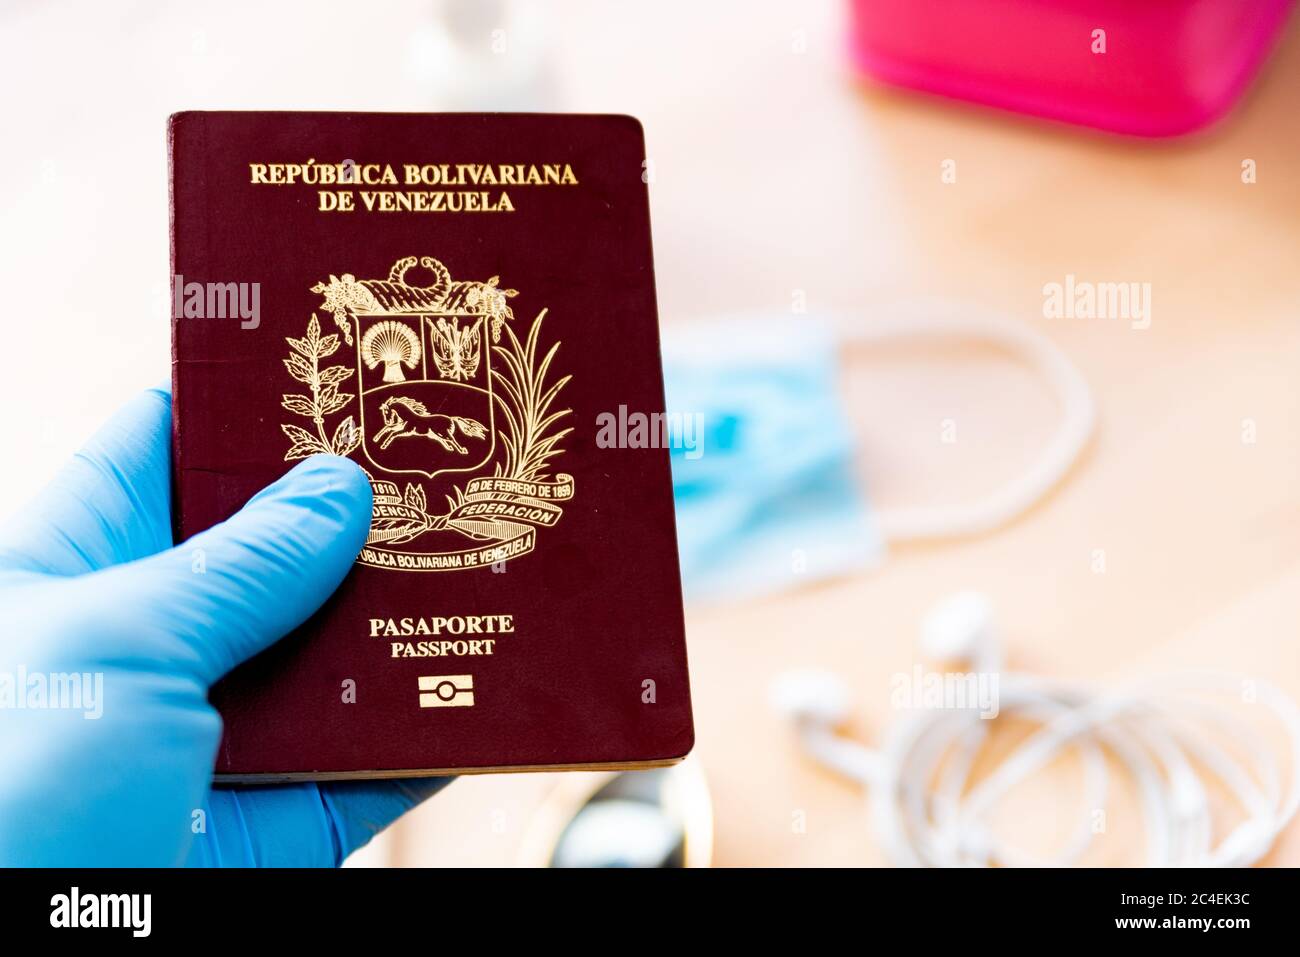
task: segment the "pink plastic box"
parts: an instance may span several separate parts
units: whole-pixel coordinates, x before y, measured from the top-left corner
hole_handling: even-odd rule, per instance
[[[1169,136],[1190,132],[1222,116],[1239,97],[1264,60],[1288,14],[1292,0],[852,0],[852,53],[860,68],[884,82],[1021,112],[1132,135]]]

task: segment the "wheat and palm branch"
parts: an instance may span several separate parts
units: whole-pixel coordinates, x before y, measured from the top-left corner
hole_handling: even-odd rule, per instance
[[[501,391],[498,396],[505,418],[506,428],[501,436],[505,451],[504,467],[498,466],[499,476],[528,481],[543,478],[550,459],[562,452],[556,446],[573,428],[556,428],[559,422],[571,409],[550,410],[559,393],[572,377],[566,375],[548,386],[546,382],[551,363],[559,348],[556,342],[538,362],[538,338],[546,310],[542,310],[534,321],[525,341],[521,342],[517,335],[508,325],[503,327],[507,340],[495,350],[504,363],[505,371],[492,370],[492,374]]]

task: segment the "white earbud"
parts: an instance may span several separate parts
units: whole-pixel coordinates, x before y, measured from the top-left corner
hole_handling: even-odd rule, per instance
[[[877,779],[880,772],[880,757],[860,744],[835,733],[835,728],[845,722],[850,714],[850,696],[847,684],[831,671],[806,669],[786,672],[778,677],[771,687],[771,699],[775,710],[794,723],[803,748],[821,763],[865,785]]]
[[[847,683],[833,672],[813,669],[802,669],[785,672],[773,683],[770,696],[773,708],[781,715],[793,721],[814,723],[830,729],[841,724],[850,716],[850,703]]]
[[[983,671],[997,670],[1001,656],[997,646],[992,603],[984,593],[973,590],[964,590],[951,595],[934,605],[922,621],[920,647],[925,656],[938,661],[959,661],[968,663]]]

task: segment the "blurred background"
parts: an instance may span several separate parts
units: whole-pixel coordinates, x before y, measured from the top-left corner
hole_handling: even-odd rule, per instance
[[[1300,41],[1294,21],[1259,47],[1270,54],[1250,83],[1212,82],[1213,48],[1175,49],[1171,60],[1232,95],[1228,115],[1189,136],[1148,141],[883,86],[859,68],[847,2],[479,2],[112,4],[14,0],[0,9],[0,81],[8,92],[0,158],[0,282],[36,314],[10,318],[1,512],[20,507],[112,408],[169,375],[166,116],[188,109],[515,110],[633,113],[645,126],[661,319],[666,343],[719,316],[828,317],[848,326],[896,318],[897,304],[937,299],[1001,317],[1057,345],[1093,390],[1097,430],[1064,482],[1019,519],[985,536],[885,547],[883,556],[808,577],[793,560],[788,577],[735,601],[693,601],[687,614],[698,740],[689,792],[714,865],[885,864],[889,858],[870,826],[862,789],[806,757],[769,693],[789,668],[829,668],[849,689],[848,736],[876,744],[897,719],[890,680],[918,663],[917,628],[934,601],[966,587],[988,595],[1010,668],[1108,685],[1183,668],[1217,668],[1265,678],[1300,697],[1300,385],[1300,126],[1296,119]],[[951,343],[857,343],[835,353],[861,497],[877,512],[976,499],[1021,473],[1051,436],[1061,411],[1039,374],[996,349]],[[600,783],[586,775],[513,775],[464,778],[354,858],[355,865],[536,864],[570,805]],[[1069,754],[1010,794],[997,812],[1024,847],[1051,849],[1077,809],[1078,767]],[[1150,284],[1149,322],[1048,315],[1045,285],[1078,280]],[[1145,827],[1131,790],[1116,784],[1084,864],[1135,864]],[[1284,832],[1267,862],[1300,865],[1300,832]],[[18,341],[43,326],[58,348],[52,361]],[[868,15],[864,25],[887,39],[903,27]],[[991,747],[1010,748],[1025,732],[1012,724]],[[1124,53],[1124,26],[1109,28],[1112,53]],[[1270,23],[1233,25],[1271,37]],[[978,62],[980,37],[962,54]]]

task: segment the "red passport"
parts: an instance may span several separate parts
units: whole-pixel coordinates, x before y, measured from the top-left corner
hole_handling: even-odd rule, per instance
[[[304,457],[323,451],[348,456],[367,471],[375,497],[371,533],[351,573],[324,608],[296,632],[225,678],[212,692],[225,727],[216,769],[219,781],[317,780],[534,769],[631,768],[670,764],[691,750],[693,735],[668,451],[659,442],[625,441],[610,420],[661,422],[664,408],[642,131],[625,115],[179,113],[170,120],[172,220],[175,523],[179,541],[220,522]]]

